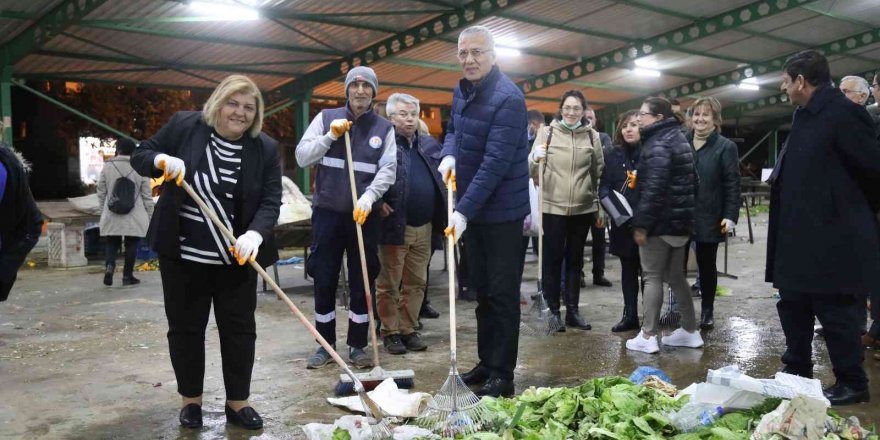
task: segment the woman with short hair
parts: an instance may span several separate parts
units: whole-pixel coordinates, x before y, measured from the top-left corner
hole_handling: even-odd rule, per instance
[[[694,160],[699,180],[694,210],[695,224],[695,232],[693,238],[700,282],[701,302],[700,328],[707,329],[714,327],[714,303],[718,278],[717,273],[716,261],[719,243],[724,242],[726,235],[735,229],[740,207],[740,189],[741,183],[737,145],[720,134],[722,121],[721,112],[721,105],[718,100],[712,97],[700,97],[691,105],[689,113],[691,130],[686,137],[695,150]]]
[[[166,176],[148,234],[151,245],[158,252],[166,313],[169,325],[168,336],[171,359],[182,400],[179,421],[184,428],[202,427],[202,396],[205,367],[205,331],[212,303],[219,334],[226,397],[225,414],[228,422],[250,429],[261,429],[264,422],[248,402],[255,347],[256,272],[245,263],[250,260],[267,267],[279,259],[272,235],[281,204],[281,178],[276,141],[261,132],[264,112],[263,98],[256,84],[246,76],[232,75],[220,82],[201,111],[180,111],[151,138],[141,143],[131,158],[132,165],[142,176]],[[180,186],[184,179],[237,237],[234,247]]]

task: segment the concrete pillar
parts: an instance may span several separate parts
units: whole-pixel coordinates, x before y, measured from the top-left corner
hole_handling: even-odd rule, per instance
[[[309,114],[309,107],[312,94],[312,90],[310,89],[304,93],[292,96],[294,103],[294,121],[296,139],[300,141],[310,123]],[[298,168],[296,182],[299,186],[303,194],[309,194],[311,185],[310,172],[310,168]]]
[[[2,134],[2,138],[5,143],[11,147],[13,146],[12,106],[12,98],[11,94],[12,82],[11,83],[13,66],[9,65],[5,65],[0,68],[0,120],[3,124]]]

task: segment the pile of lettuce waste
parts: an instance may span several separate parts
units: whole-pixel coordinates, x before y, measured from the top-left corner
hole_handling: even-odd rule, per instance
[[[653,388],[637,385],[622,377],[603,377],[593,379],[577,387],[541,388],[530,388],[514,398],[483,398],[493,418],[494,432],[483,432],[455,438],[467,440],[499,440],[598,439],[628,440],[639,439],[709,440],[748,440],[763,416],[777,407],[782,400],[770,398],[747,411],[726,413],[711,425],[686,433],[680,433],[666,416],[687,404],[688,398],[675,399]],[[829,434],[826,439],[843,439],[847,437]],[[840,417],[828,412],[833,417]]]

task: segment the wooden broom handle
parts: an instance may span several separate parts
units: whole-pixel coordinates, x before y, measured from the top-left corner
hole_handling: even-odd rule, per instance
[[[331,345],[324,339],[313,325],[275,282],[273,278],[254,260],[248,259],[250,264],[268,285],[272,288],[275,293],[288,307],[318,342],[330,355],[333,359],[350,377],[356,384],[360,384],[354,373]],[[235,237],[216,215],[212,209],[206,205],[199,195],[195,192],[189,184],[184,180],[181,185],[188,195],[194,200],[201,210],[233,245],[237,242]]]
[[[359,223],[355,222],[358,245],[360,256],[361,269],[363,278],[363,284],[367,306],[367,310],[369,323],[369,331],[372,343],[373,359],[375,367],[380,367],[377,341],[376,337],[372,296],[367,269],[366,257],[363,236],[362,227]],[[346,156],[349,175],[349,179],[354,210],[357,206],[357,194],[353,164],[352,150],[349,131],[345,131]]]

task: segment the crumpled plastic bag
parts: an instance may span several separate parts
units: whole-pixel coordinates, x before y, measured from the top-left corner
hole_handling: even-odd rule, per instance
[[[418,417],[432,399],[432,395],[422,392],[409,392],[399,389],[392,378],[387,378],[373,390],[366,393],[386,414],[394,417],[411,418]],[[344,407],[355,412],[366,412],[358,395],[339,398],[328,398],[327,401],[333,405]]]
[[[778,407],[763,417],[752,435],[752,440],[761,440],[777,434],[791,439],[820,440],[824,437],[826,414],[828,405],[809,396],[799,395],[790,401],[782,401]]]
[[[796,395],[806,395],[826,404],[831,405],[822,393],[821,382],[815,379],[809,379],[784,373],[777,373],[773,379],[756,379],[745,374],[735,365],[730,365],[717,370],[708,370],[706,382],[717,385],[725,386],[756,393],[769,397],[774,397],[792,400]]]
[[[876,439],[876,434],[862,427],[857,417],[852,416],[845,419],[837,419],[830,417],[826,418],[825,427],[828,433],[825,438],[829,438],[848,440],[865,440],[873,438]]]
[[[286,176],[282,176],[282,205],[280,206],[279,217],[277,223],[278,225],[310,219],[312,215],[311,203],[302,193],[296,184]]]
[[[334,432],[338,427],[348,432],[352,440],[369,440],[372,433],[370,426],[376,420],[358,415],[346,415],[338,419],[332,424],[310,423],[302,427],[307,440],[331,440]],[[393,440],[399,440],[432,439],[439,439],[440,437],[425,429],[415,426],[404,425],[393,428]]]
[[[631,373],[629,380],[636,384],[641,384],[650,376],[655,376],[667,383],[672,383],[671,378],[661,369],[649,366],[640,366]]]

